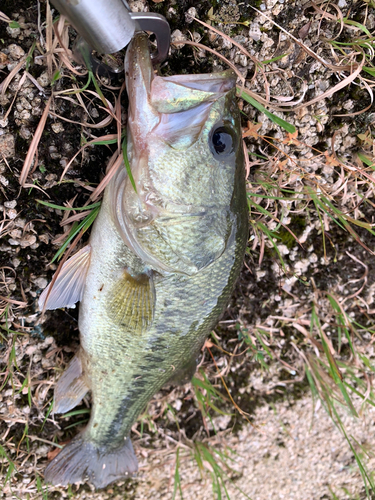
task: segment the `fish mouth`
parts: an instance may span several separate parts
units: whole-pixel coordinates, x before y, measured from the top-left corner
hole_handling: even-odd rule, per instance
[[[188,123],[194,116],[194,126],[203,126],[211,104],[224,96],[236,86],[236,74],[231,70],[226,70],[219,73],[180,75],[161,77],[154,74],[148,43],[148,37],[143,33],[137,33],[133,39],[126,53],[125,64],[126,85],[129,98],[129,108],[128,127],[134,143],[134,149],[147,150],[147,137],[160,125],[163,131],[163,124],[168,123],[173,128],[179,119]],[[178,113],[178,117],[172,117]]]

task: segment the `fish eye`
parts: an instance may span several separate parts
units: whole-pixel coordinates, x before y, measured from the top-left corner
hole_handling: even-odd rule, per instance
[[[213,129],[210,140],[210,146],[211,150],[215,157],[222,159],[230,155],[235,151],[236,145],[236,136],[234,130],[230,127],[226,125],[220,125]]]

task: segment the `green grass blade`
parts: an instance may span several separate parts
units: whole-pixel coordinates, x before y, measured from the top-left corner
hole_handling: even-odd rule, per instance
[[[375,491],[375,486],[365,467],[362,463],[346,432],[344,427],[335,408],[334,409],[338,422],[338,424],[345,438],[349,445],[354,456],[360,471],[364,484],[368,500],[372,498],[370,494],[368,487],[368,483],[370,485],[372,492]]]
[[[254,332],[259,342],[270,358],[273,359],[273,355],[269,348],[267,346],[264,342],[260,335],[259,330]]]
[[[340,307],[340,306],[336,300],[332,295],[328,293],[327,296],[332,308],[333,308],[337,315],[336,317],[338,322],[342,327],[341,329],[339,326],[338,330],[341,334],[342,329],[348,341],[350,348],[354,355],[356,355],[356,352],[352,342],[351,336],[349,331],[347,327],[346,326],[346,320],[350,321],[348,317],[343,313]],[[340,347],[341,340],[340,335],[339,338],[339,345]]]
[[[295,133],[296,131],[295,127],[284,120],[278,117],[270,112],[262,105],[239,87],[237,87],[237,91],[240,93],[240,97],[246,101],[254,107],[263,113],[272,121],[284,129],[289,133]]]
[[[372,76],[375,76],[375,69],[365,66],[363,67],[363,71],[364,71]]]
[[[64,243],[56,253],[51,262],[53,263],[56,260],[60,259],[60,258],[69,244],[81,230],[87,231],[90,226],[92,225],[100,210],[100,206],[98,206],[92,210],[85,218],[85,219],[78,224],[77,223],[73,224],[73,225],[67,239]]]
[[[68,418],[74,416],[85,414],[89,414],[90,413],[90,409],[86,408],[85,409],[75,410],[74,410],[63,415],[61,415],[61,418]]]
[[[47,420],[52,411],[54,403],[53,399],[49,406],[45,417],[42,424],[40,431],[42,431]]]
[[[362,399],[365,400],[366,399],[366,401],[369,404],[375,407],[375,402],[368,398],[367,399],[366,398],[365,395],[364,395],[353,386],[348,383],[344,381],[345,386]]]
[[[69,425],[65,427],[64,426],[64,431],[75,427],[78,426],[86,424],[89,420],[90,419],[85,419],[80,421],[79,421]]]
[[[88,47],[84,46],[81,46],[81,48],[80,52],[85,62],[86,67],[88,71],[88,81],[85,87],[86,89],[91,81],[92,82],[97,92],[105,107],[108,108],[108,104],[96,79],[95,76],[91,62],[91,53]]]
[[[14,470],[15,471],[17,472],[17,470],[14,463],[13,462],[9,457],[6,452],[4,448],[0,445],[0,457],[3,457],[8,463],[9,464],[6,476],[4,481],[4,485],[0,486],[0,490],[2,490],[5,486],[9,480]]]
[[[174,489],[173,493],[172,500],[175,500],[177,492],[177,488],[180,494],[180,499],[183,500],[183,496],[182,491],[180,474],[179,472],[180,462],[179,455],[180,449],[178,446],[176,453],[176,462],[174,478]]]
[[[137,193],[136,185],[132,174],[127,154],[127,138],[125,135],[122,145],[123,158],[126,170],[134,190]]]
[[[269,230],[267,226],[266,226],[261,222],[257,223],[260,229],[268,238],[272,244],[273,247],[277,254],[283,269],[286,274],[288,272],[287,271],[285,263],[283,258],[279,250],[275,240],[277,237]]]
[[[101,140],[99,139],[95,141],[94,139],[91,143],[91,145],[113,145],[118,143],[118,139],[116,138],[114,139]],[[123,131],[121,135],[121,139],[125,137],[125,131]],[[87,140],[86,142],[88,142]]]
[[[328,344],[326,335],[321,328],[320,322],[315,310],[315,307],[313,306],[311,315],[312,321],[316,326],[319,332],[325,354],[329,364],[329,371],[335,383],[339,388],[344,399],[352,414],[356,417],[358,417],[358,413],[354,407],[352,402],[343,382],[343,377],[337,364],[331,352],[330,348]]]
[[[335,494],[332,490],[330,486],[329,489],[329,490],[332,496],[332,499],[330,500],[340,500]]]
[[[372,38],[371,34],[365,26],[357,21],[351,20],[345,17],[344,19],[343,17],[343,23],[345,24],[354,26],[358,28],[362,31],[370,38]],[[340,22],[339,20],[338,22]]]
[[[97,202],[93,204],[81,207],[69,207],[58,205],[53,204],[49,202],[37,199],[37,203],[41,204],[50,208],[56,209],[64,211],[83,211],[90,210],[95,208],[100,207],[101,202]]]

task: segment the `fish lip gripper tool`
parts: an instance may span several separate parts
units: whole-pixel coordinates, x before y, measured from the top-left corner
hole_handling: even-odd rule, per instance
[[[127,46],[136,31],[149,31],[155,34],[157,45],[157,51],[151,56],[155,64],[162,62],[167,58],[170,44],[170,27],[168,21],[160,14],[146,12],[132,13],[126,0],[83,0],[51,0],[56,9],[68,19],[82,38],[78,38],[74,48],[74,52],[79,61],[87,65],[89,63],[94,69],[102,65],[91,54],[93,50],[101,54],[108,54],[117,52]],[[123,68],[116,71],[112,68],[106,67],[107,73],[119,73]],[[86,55],[89,55],[89,62]]]

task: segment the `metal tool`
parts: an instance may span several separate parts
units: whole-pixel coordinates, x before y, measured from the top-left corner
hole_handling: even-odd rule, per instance
[[[167,58],[169,50],[171,34],[169,24],[165,17],[159,14],[153,13],[130,13],[130,17],[135,23],[135,31],[149,31],[155,34],[157,45],[157,52],[151,55],[154,64],[162,62]]]
[[[93,57],[91,53],[94,50],[101,54],[108,54],[116,52],[125,47],[133,37],[135,31],[149,31],[155,34],[157,45],[157,52],[151,56],[155,64],[164,61],[168,54],[170,42],[170,27],[164,16],[153,13],[131,13],[128,3],[124,0],[51,0],[53,4],[61,14],[65,15],[82,38],[77,40],[74,50],[75,54],[80,61],[91,67],[95,71],[99,69],[105,73],[119,73],[123,68],[117,70],[103,64]]]

